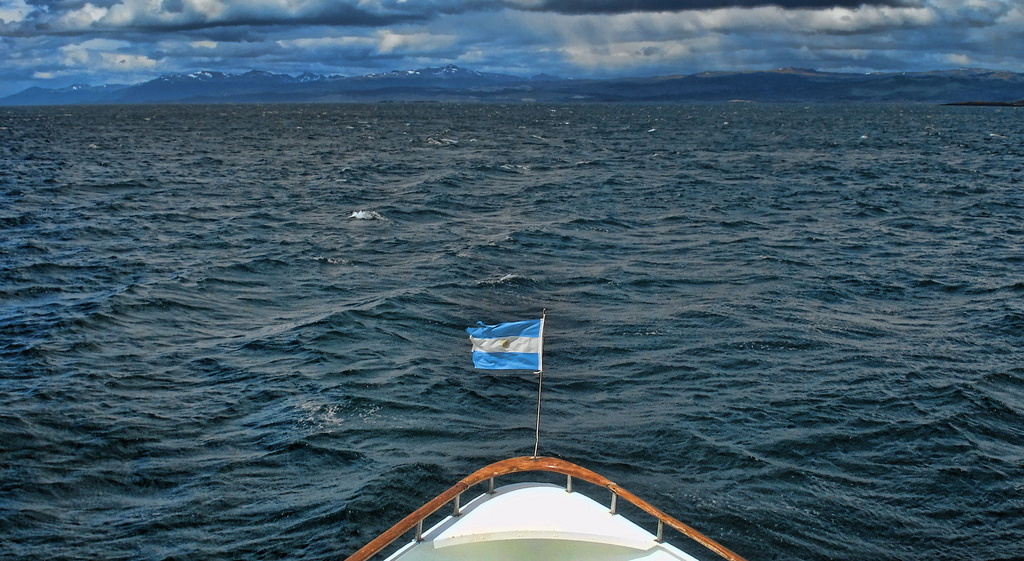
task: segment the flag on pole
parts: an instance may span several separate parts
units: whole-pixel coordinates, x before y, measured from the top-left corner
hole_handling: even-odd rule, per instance
[[[516,369],[542,371],[543,324],[545,319],[540,319],[487,325],[479,321],[477,327],[467,328],[472,346],[472,354],[475,367],[479,369]]]

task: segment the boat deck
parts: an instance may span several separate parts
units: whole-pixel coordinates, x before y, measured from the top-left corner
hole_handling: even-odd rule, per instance
[[[666,514],[600,474],[558,458],[531,456],[505,459],[477,470],[410,514],[350,556],[346,561],[366,561],[415,528],[415,538],[390,556],[386,561],[444,561],[545,559],[603,561],[697,561],[693,556],[662,540],[665,527],[671,528],[727,561],[745,561],[741,557],[693,528]],[[495,488],[495,477],[525,472],[548,472],[567,476],[565,487],[542,483],[521,483]],[[657,534],[653,534],[617,513],[619,498],[653,518],[657,524]],[[574,477],[610,492],[610,504],[606,507],[585,495],[573,491]],[[449,503],[453,505],[452,514],[424,532],[424,520]],[[461,507],[461,497],[470,487],[488,482],[488,491]]]
[[[655,535],[583,494],[567,491],[565,487],[541,483],[521,483],[498,488],[493,493],[484,493],[462,507],[459,516],[449,516],[422,534],[422,541],[412,541],[389,557],[387,561],[443,561],[544,559],[610,561],[642,560],[653,561],[697,561],[692,557],[668,543],[658,541]]]

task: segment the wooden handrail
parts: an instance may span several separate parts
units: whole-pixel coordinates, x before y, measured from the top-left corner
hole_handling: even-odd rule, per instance
[[[471,487],[479,483],[499,476],[522,472],[541,471],[557,473],[580,479],[607,489],[659,520],[729,561],[745,561],[743,558],[691,527],[664,513],[605,477],[592,471],[567,461],[550,457],[517,457],[493,463],[471,474],[406,517],[349,557],[346,561],[365,561],[385,548],[432,514]]]

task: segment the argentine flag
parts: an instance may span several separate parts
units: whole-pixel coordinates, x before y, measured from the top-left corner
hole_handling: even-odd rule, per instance
[[[542,371],[542,362],[543,318],[535,320],[512,322],[489,325],[479,322],[477,327],[467,328],[472,346],[472,354],[475,367],[479,369],[514,369]]]

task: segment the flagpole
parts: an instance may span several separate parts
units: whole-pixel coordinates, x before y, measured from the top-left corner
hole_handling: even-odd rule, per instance
[[[534,459],[538,456],[539,442],[539,435],[541,412],[541,398],[543,379],[543,371],[538,371],[539,377],[537,409],[535,439],[535,446],[533,456]]]
[[[538,371],[536,372],[539,376],[535,434],[535,446],[533,456],[534,459],[538,456],[539,444],[539,435],[541,415],[541,403],[543,379],[543,339],[544,323],[546,316],[546,309],[543,309],[540,327],[540,351],[538,354]]]

